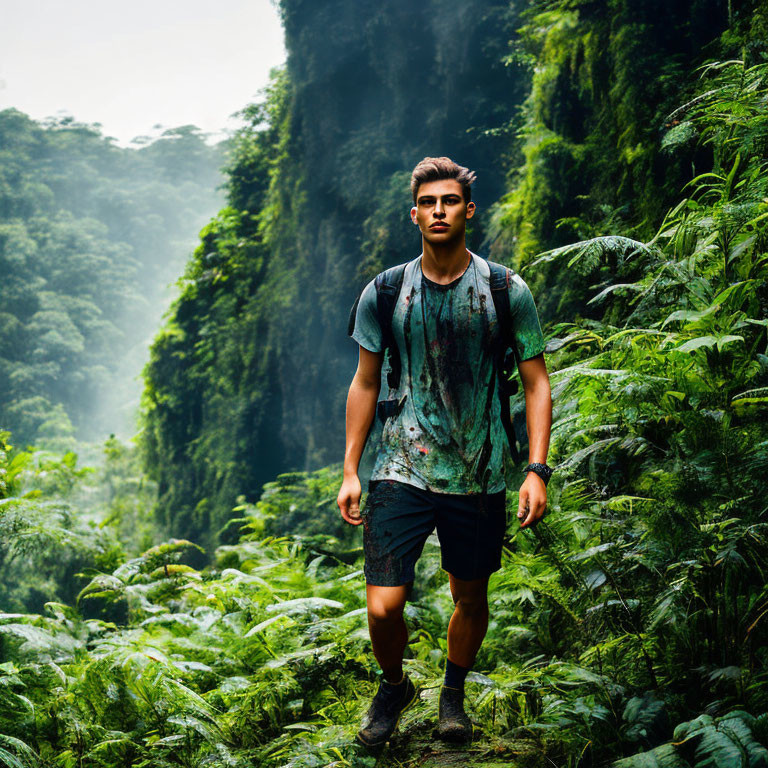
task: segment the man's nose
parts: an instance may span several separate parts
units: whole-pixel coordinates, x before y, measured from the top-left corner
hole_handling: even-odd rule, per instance
[[[444,215],[444,212],[442,204],[439,200],[436,204],[435,210],[434,212],[436,216],[439,216]]]

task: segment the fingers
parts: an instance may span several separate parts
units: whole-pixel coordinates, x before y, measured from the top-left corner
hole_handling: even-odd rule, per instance
[[[354,525],[358,525],[363,522],[360,515],[359,504],[359,498],[355,500],[349,495],[348,495],[338,497],[337,502],[340,509],[341,515],[345,522]]]
[[[540,504],[536,504],[532,510],[528,505],[524,510],[525,516],[521,523],[520,528],[526,528],[534,525],[543,517],[546,510],[546,506],[545,502]]]
[[[349,512],[345,514],[342,514],[343,518],[349,523],[353,525],[360,525],[363,521],[358,510],[357,514],[352,514],[354,513]]]
[[[520,528],[528,527],[533,522],[532,517],[532,513],[528,505],[525,509],[525,517],[521,521]]]
[[[532,527],[544,515],[546,508],[546,498],[535,498],[532,504],[531,494],[525,489],[521,489],[519,496],[517,517],[521,522],[520,528]]]
[[[522,518],[527,511],[529,506],[529,498],[528,494],[525,490],[521,490],[519,494],[517,517]]]

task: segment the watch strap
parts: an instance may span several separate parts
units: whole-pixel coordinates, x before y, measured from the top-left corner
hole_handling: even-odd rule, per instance
[[[540,477],[544,482],[546,486],[554,470],[546,464],[533,462],[535,463],[530,463],[524,468],[523,472],[526,473],[532,471]]]

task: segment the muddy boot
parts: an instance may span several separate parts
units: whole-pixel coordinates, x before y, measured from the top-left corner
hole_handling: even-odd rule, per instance
[[[378,690],[374,697],[370,707],[363,720],[362,726],[356,737],[358,743],[367,747],[379,747],[389,740],[397,726],[402,713],[416,700],[418,691],[408,676],[404,674],[404,680],[396,686],[385,686],[384,680],[380,682]]]
[[[464,690],[447,687],[443,685],[441,689],[439,700],[439,720],[435,735],[442,740],[454,742],[467,742],[471,740],[473,735],[473,729],[472,722],[466,714],[463,707]]]

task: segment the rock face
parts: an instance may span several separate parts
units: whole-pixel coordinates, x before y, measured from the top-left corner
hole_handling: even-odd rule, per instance
[[[281,4],[289,56],[285,72],[276,72],[262,107],[254,108],[252,129],[245,132],[229,166],[229,206],[202,234],[203,241],[187,271],[185,287],[168,324],[155,341],[146,374],[144,443],[149,467],[160,486],[160,515],[174,532],[204,539],[223,525],[240,493],[257,500],[263,484],[281,471],[310,469],[343,459],[345,395],[357,362],[357,345],[345,335],[349,311],[358,291],[379,269],[418,256],[422,239],[408,217],[410,170],[425,156],[447,155],[478,172],[474,198],[480,208],[469,237],[471,247],[481,248],[490,205],[504,190],[503,152],[509,138],[497,131],[510,121],[525,88],[523,71],[502,64],[514,19],[506,3],[476,0],[451,6],[430,3],[416,7],[402,0],[385,4],[356,0],[316,3],[288,0]]]
[[[663,158],[658,145],[664,117],[686,100],[705,43],[712,55],[724,48],[716,37],[730,24],[749,27],[749,2],[729,20],[717,0],[690,0],[677,4],[621,2],[598,14],[590,7],[554,6],[522,21],[509,3],[477,0],[451,4],[361,0],[281,0],[288,58],[285,70],[276,70],[262,101],[246,110],[251,123],[238,139],[228,167],[228,207],[206,228],[185,276],[184,291],[154,343],[145,378],[143,445],[148,469],[160,486],[159,516],[174,534],[212,543],[241,493],[249,502],[259,499],[263,484],[282,472],[312,469],[343,460],[345,395],[356,365],[357,345],[346,336],[347,314],[358,291],[380,269],[418,256],[422,241],[408,218],[410,170],[425,156],[447,155],[478,172],[474,195],[479,208],[467,237],[471,249],[517,267],[541,250],[596,234],[633,231],[633,237],[650,236],[691,168],[707,168],[706,148]],[[545,264],[527,276],[543,322],[602,311],[586,304],[585,287],[603,278]]]
[[[500,127],[514,115],[515,95],[524,92],[519,73],[503,68],[504,29],[509,13],[505,3],[474,0],[449,7],[435,3],[415,6],[402,0],[384,5],[356,0],[318,3],[287,1],[283,5],[289,73],[292,91],[290,103],[293,177],[302,186],[302,204],[291,219],[279,222],[285,236],[271,256],[283,268],[289,264],[302,311],[281,319],[279,375],[282,423],[279,439],[285,453],[285,468],[310,468],[342,459],[345,391],[356,364],[357,347],[345,337],[347,315],[359,287],[382,268],[418,256],[421,236],[408,219],[410,170],[424,156],[445,154],[478,171],[477,201],[482,211],[503,191],[502,139],[481,135],[484,130]],[[473,240],[481,240],[482,220]]]

